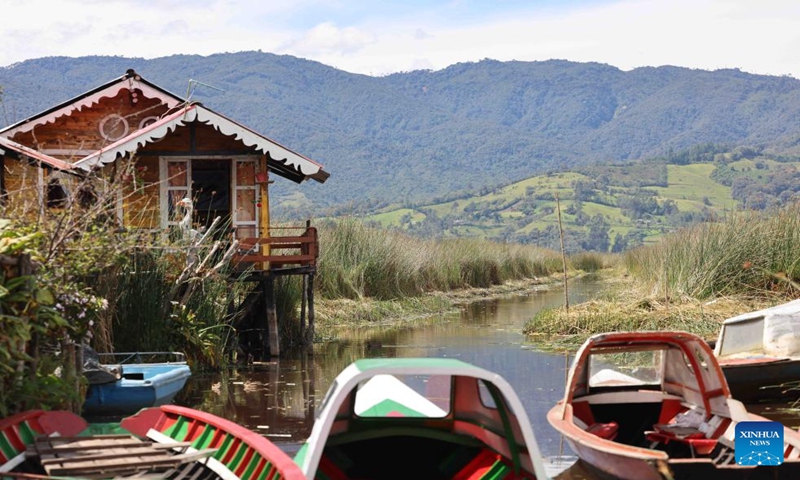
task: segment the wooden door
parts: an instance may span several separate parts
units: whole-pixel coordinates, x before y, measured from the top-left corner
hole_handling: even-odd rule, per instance
[[[258,237],[260,199],[258,186],[256,182],[256,171],[257,159],[252,157],[235,159],[234,164],[235,171],[232,177],[232,188],[234,192],[232,209],[232,221],[237,238],[249,238]]]

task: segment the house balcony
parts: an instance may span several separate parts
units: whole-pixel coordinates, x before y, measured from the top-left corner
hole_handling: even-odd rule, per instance
[[[233,264],[239,267],[252,265],[255,271],[269,271],[298,270],[298,273],[311,271],[315,270],[319,252],[319,245],[316,227],[306,226],[300,227],[270,227],[270,237],[264,238],[243,238],[239,240],[239,250],[232,260]]]

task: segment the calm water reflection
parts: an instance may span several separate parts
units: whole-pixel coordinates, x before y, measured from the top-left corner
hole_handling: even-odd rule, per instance
[[[296,451],[311,431],[317,402],[322,399],[332,381],[345,366],[358,359],[369,357],[443,357],[456,358],[501,374],[513,386],[524,403],[542,452],[551,462],[552,471],[562,470],[575,460],[559,436],[546,422],[546,412],[562,397],[569,357],[538,352],[535,345],[525,343],[521,330],[525,322],[541,309],[563,305],[563,290],[557,289],[519,297],[481,301],[463,308],[460,313],[402,327],[353,329],[342,333],[338,341],[315,345],[315,356],[307,358],[279,360],[266,364],[214,375],[192,377],[176,402],[216,414],[263,434],[290,453]],[[594,296],[603,288],[597,281],[583,280],[570,284],[570,302],[576,304]],[[565,476],[570,479],[592,478],[576,464]],[[770,417],[770,409],[763,414]]]

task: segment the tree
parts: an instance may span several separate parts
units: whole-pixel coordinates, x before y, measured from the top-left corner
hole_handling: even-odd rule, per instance
[[[599,214],[592,217],[588,234],[586,238],[581,244],[582,248],[587,251],[594,251],[607,252],[609,248],[609,226],[602,215]]]
[[[617,233],[613,244],[611,250],[612,253],[620,253],[624,251],[628,248],[628,238],[624,237],[619,233]]]

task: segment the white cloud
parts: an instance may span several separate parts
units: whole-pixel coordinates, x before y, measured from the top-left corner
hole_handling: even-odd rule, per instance
[[[703,69],[736,68],[755,73],[800,75],[800,24],[800,2],[783,0],[629,0],[584,6],[573,4],[567,9],[552,5],[546,9],[493,11],[484,16],[473,16],[468,24],[456,24],[449,12],[471,5],[455,3],[411,10],[405,16],[385,14],[378,6],[352,0],[325,1],[321,0],[170,0],[166,3],[146,0],[57,0],[46,3],[0,0],[5,25],[0,31],[0,65],[43,56],[117,55],[155,57],[180,53],[205,55],[224,51],[261,50],[302,56],[352,72],[379,74],[423,68],[443,68],[454,63],[491,58],[502,60],[544,60],[552,58],[608,63],[624,69],[668,64]]]
[[[316,60],[350,71],[379,74],[412,69],[423,57],[435,68],[443,68],[453,63],[490,58],[501,60],[543,60],[555,58],[586,62],[597,61],[628,69],[644,66],[674,65],[706,69],[737,68],[756,73],[783,74],[788,72],[800,78],[798,33],[800,29],[799,6],[789,2],[760,2],[720,0],[653,0],[649,1],[628,1],[561,12],[550,10],[545,14],[534,11],[480,25],[452,28],[414,23],[393,25],[389,28],[373,28],[378,34],[376,40],[353,57],[328,53],[317,56]],[[415,33],[421,28],[434,34],[421,38]]]
[[[319,55],[335,55],[348,56],[362,49],[375,41],[375,34],[353,27],[340,28],[330,22],[325,22],[314,27],[301,37],[288,43],[285,47],[278,48],[280,52],[286,52],[305,57],[315,57]]]

